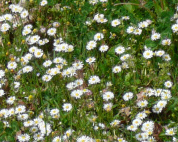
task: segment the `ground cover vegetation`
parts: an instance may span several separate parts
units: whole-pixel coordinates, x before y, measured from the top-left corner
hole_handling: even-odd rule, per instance
[[[1,0],[0,5],[0,141],[9,142],[34,142],[38,141],[49,142],[137,142],[178,142],[178,83],[178,0],[47,0],[17,0],[7,1]]]

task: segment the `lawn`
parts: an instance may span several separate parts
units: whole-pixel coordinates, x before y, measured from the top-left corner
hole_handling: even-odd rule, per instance
[[[178,39],[178,0],[13,0],[11,1],[1,0],[0,5],[0,142],[114,142],[178,142]]]

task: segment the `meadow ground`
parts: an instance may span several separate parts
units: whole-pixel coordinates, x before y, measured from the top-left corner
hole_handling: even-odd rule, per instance
[[[38,141],[47,142],[178,142],[178,47],[178,0],[60,0],[15,0],[9,1],[1,0],[0,5],[0,142],[34,142]]]

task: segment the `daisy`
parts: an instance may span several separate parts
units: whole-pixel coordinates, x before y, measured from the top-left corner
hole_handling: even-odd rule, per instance
[[[114,98],[114,94],[112,92],[108,91],[109,92],[105,92],[103,95],[103,99],[106,101],[110,100]]]
[[[31,45],[38,42],[40,38],[40,36],[39,35],[35,35],[31,37],[30,36],[29,41],[27,37],[27,42],[28,40],[30,45]]]
[[[63,63],[64,59],[61,57],[57,57],[53,59],[53,63],[57,64],[62,63]]]
[[[171,59],[171,58],[169,54],[165,54],[164,53],[163,58],[165,61],[170,61]]]
[[[9,115],[12,116],[16,113],[15,112],[14,108],[10,108],[9,111]]]
[[[167,129],[165,133],[166,135],[171,136],[175,135],[175,130],[172,128],[168,129]]]
[[[12,14],[6,14],[4,15],[3,16],[4,20],[9,21],[11,22],[13,18]]]
[[[161,38],[159,37],[161,37],[159,33],[155,33],[151,35],[151,40],[153,41],[159,39]]]
[[[124,16],[123,15],[122,20],[129,20],[131,18],[128,16]]]
[[[23,113],[26,111],[26,107],[22,105],[20,105],[15,108],[15,112],[16,114]]]
[[[53,76],[59,74],[60,72],[60,70],[59,69],[55,67],[56,68],[51,68],[50,71],[49,75]]]
[[[168,100],[172,97],[171,94],[167,94],[163,93],[162,95],[161,93],[161,99],[164,100]]]
[[[155,55],[159,57],[162,57],[165,53],[165,51],[163,50],[157,50],[159,51],[155,51]]]
[[[69,129],[65,132],[65,134],[68,138],[69,137],[71,136],[74,131],[75,130]]]
[[[20,134],[22,135],[18,135],[17,138],[20,142],[25,142],[30,140],[30,136],[27,134]]]
[[[125,48],[122,46],[118,46],[115,50],[116,55],[117,54],[121,54],[125,52]]]
[[[84,62],[78,61],[72,64],[72,66],[77,70],[81,70],[82,69],[84,64],[82,63]]]
[[[148,105],[148,101],[146,100],[141,100],[143,101],[139,101],[137,104],[138,107],[142,108],[147,106]]]
[[[119,120],[114,120],[109,124],[113,127],[114,127],[120,124],[121,121]]]
[[[60,24],[59,22],[55,22],[51,25],[53,25],[53,27],[57,28],[58,26],[59,28]]]
[[[159,102],[158,100],[157,106],[161,108],[165,108],[166,104],[167,106],[167,101],[165,100],[160,100]]]
[[[143,120],[143,119],[147,117],[147,114],[144,112],[139,112],[136,116],[136,118]]]
[[[134,131],[135,131],[137,130],[137,126],[131,125],[127,127],[127,130]]]
[[[47,30],[47,34],[50,36],[54,36],[56,33],[56,28],[51,28]]]
[[[10,25],[7,23],[3,23],[0,28],[1,32],[5,32],[9,30],[10,29]]]
[[[121,66],[116,66],[112,68],[112,72],[114,73],[118,73],[121,72]]]
[[[153,57],[153,51],[149,50],[147,50],[143,52],[143,56],[144,58],[149,59]]]
[[[100,0],[100,2],[107,2],[109,0]]]
[[[20,15],[22,19],[26,18],[29,14],[27,10],[23,10],[21,14]]]
[[[35,134],[34,135],[33,137],[35,141],[42,141],[44,138],[44,134],[39,132]]]
[[[152,121],[147,121],[143,123],[141,129],[142,131],[147,132],[148,130],[153,131],[154,127],[154,122]]]
[[[35,133],[39,130],[38,129],[37,127],[31,127],[30,130],[30,132]]]
[[[94,39],[95,41],[99,41],[104,38],[104,35],[102,33],[98,33],[94,35]]]
[[[27,115],[29,114],[18,114],[17,119],[21,121],[27,120],[29,116]]]
[[[42,118],[38,118],[40,117],[33,119],[34,125],[35,126],[36,126],[43,122]]]
[[[104,18],[104,14],[97,14],[94,16],[94,20],[98,23],[106,23],[108,21],[106,20],[108,19]]]
[[[62,104],[64,105],[62,106],[64,111],[65,111],[69,112],[72,108],[72,105],[69,103],[64,103],[66,104]]]
[[[77,87],[76,83],[72,82],[70,84],[69,82],[66,86],[66,87],[68,90],[72,90]]]
[[[48,82],[52,79],[52,76],[50,75],[43,75],[42,78],[43,81]]]
[[[29,127],[33,125],[35,123],[31,120],[27,120],[29,121],[26,121],[23,123],[24,127]]]
[[[62,142],[62,138],[58,136],[57,136],[53,138],[52,142]]]
[[[24,29],[30,29],[30,31],[33,27],[33,25],[29,24],[28,24],[24,26]]]
[[[70,52],[74,51],[74,46],[73,45],[69,45],[66,52]]]
[[[175,25],[172,25],[171,29],[172,29],[174,33],[178,31],[178,24],[173,24]]]
[[[139,29],[140,28],[144,28],[148,27],[149,23],[148,25],[148,22],[144,21],[139,23],[138,24]]]
[[[34,53],[38,48],[35,46],[33,46],[29,48],[29,52],[32,53]]]
[[[161,44],[162,42],[162,45],[167,46],[165,45],[170,46],[171,44],[171,39],[164,39],[166,40],[162,40]]]
[[[33,56],[31,53],[27,53],[24,57],[25,58],[28,60],[31,60]]]
[[[101,45],[103,46],[100,46],[99,50],[102,52],[105,52],[110,48],[106,45]]]
[[[111,22],[111,26],[115,27],[121,24],[121,23],[119,19],[116,19]]]
[[[43,64],[44,67],[46,68],[50,66],[51,66],[52,62],[51,60],[46,60]]]
[[[0,97],[4,96],[5,94],[4,90],[2,89],[0,89]]]
[[[41,49],[36,49],[34,53],[34,56],[37,58],[41,58],[43,55],[43,50]]]
[[[72,95],[70,96],[75,98],[76,99],[82,98],[80,97],[83,95],[83,91],[81,90],[73,90],[70,95]]]
[[[4,70],[0,70],[0,79],[2,79],[5,75],[5,71]]]
[[[4,16],[0,16],[0,22],[6,21],[5,20]]]
[[[15,81],[14,84],[14,88],[16,89],[20,87],[20,82]]]
[[[6,118],[9,116],[9,112],[8,109],[1,109],[0,112],[0,116]]]
[[[130,56],[130,54],[125,54],[121,56],[120,59],[122,61],[123,61],[127,60]]]
[[[122,138],[118,137],[120,138],[117,138],[117,141],[120,142],[128,142]]]
[[[167,81],[164,83],[165,87],[170,88],[172,87],[173,83],[171,81]]]
[[[106,103],[108,104],[104,104],[103,107],[106,111],[111,111],[113,104],[111,103]]]
[[[133,125],[137,127],[141,125],[142,124],[142,120],[137,118],[133,120],[132,123]]]
[[[140,28],[136,29],[135,29],[133,33],[136,35],[140,35],[142,33],[142,29],[138,29]]]
[[[82,85],[83,83],[83,79],[77,79],[77,81],[76,79],[74,83],[78,86]]]
[[[95,62],[96,60],[96,58],[94,57],[90,57],[86,59],[86,62],[89,64],[91,64]]]
[[[12,61],[9,61],[7,65],[7,68],[10,69],[16,69],[17,65],[17,63]]]
[[[96,48],[97,43],[95,42],[97,41],[92,41],[94,40],[90,41],[87,43],[86,48],[87,50],[91,50],[95,48]]]
[[[126,31],[129,35],[130,34],[134,32],[135,28],[131,26],[129,26]]]
[[[133,98],[133,93],[132,92],[129,92],[125,93],[123,97],[124,101],[128,101]]]
[[[76,141],[77,142],[92,142],[93,141],[90,137],[83,135],[85,136],[78,137]]]
[[[59,109],[53,109],[50,111],[50,115],[52,116],[58,114],[59,114]]]
[[[22,69],[23,73],[27,73],[32,72],[33,68],[32,66],[26,66]]]
[[[147,88],[145,91],[146,95],[147,96],[151,97],[152,96],[155,94],[155,90],[151,88]]]
[[[98,76],[94,75],[95,76],[91,76],[88,81],[89,85],[94,84],[100,83],[100,78]]]
[[[48,1],[46,0],[42,0],[40,3],[41,6],[44,6],[48,4]]]
[[[9,97],[6,101],[7,104],[12,105],[16,99],[15,96],[10,96],[12,97]]]
[[[125,62],[123,62],[121,66],[122,66],[123,69],[125,69],[129,68],[128,64]]]
[[[39,46],[45,45],[45,41],[43,40],[39,40],[38,42]]]

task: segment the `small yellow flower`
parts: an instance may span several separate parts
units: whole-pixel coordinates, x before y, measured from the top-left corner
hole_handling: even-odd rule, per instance
[[[108,31],[105,29],[103,29],[103,33],[106,33]]]
[[[25,40],[22,40],[22,44],[26,43],[25,42]]]
[[[7,45],[10,46],[11,44],[11,42],[8,42]]]
[[[28,99],[30,102],[33,98],[33,96],[31,95],[30,96],[29,94]]]
[[[44,59],[48,58],[47,57],[44,53],[43,58]]]
[[[70,25],[70,22],[67,22],[67,25]]]
[[[36,33],[37,31],[37,29],[33,29],[33,33]]]
[[[10,60],[11,60],[12,62],[16,60],[12,57]]]
[[[122,104],[122,108],[126,107],[125,106],[125,104]]]
[[[111,35],[114,37],[116,37],[116,34],[114,33]]]

